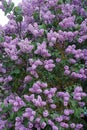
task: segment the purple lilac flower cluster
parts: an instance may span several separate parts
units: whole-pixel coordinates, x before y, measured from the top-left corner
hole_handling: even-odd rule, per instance
[[[0,4],[0,8],[5,14],[9,19],[8,23],[4,26],[0,26],[0,130],[8,130],[12,129],[17,130],[31,130],[35,129],[40,130],[44,129],[49,130],[66,130],[83,130],[85,126],[84,125],[85,123],[81,117],[84,112],[84,107],[87,107],[87,100],[86,102],[87,94],[86,86],[87,74],[87,47],[86,43],[87,39],[87,4],[86,0],[44,0],[24,0],[16,7],[12,1],[13,0],[1,0]]]

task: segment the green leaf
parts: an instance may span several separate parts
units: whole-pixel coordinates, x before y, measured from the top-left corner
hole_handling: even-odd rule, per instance
[[[10,6],[10,9],[13,9],[14,5],[13,1]]]
[[[4,39],[1,35],[0,37],[0,42],[3,42],[4,40]]]
[[[4,128],[4,130],[7,130],[7,128]]]
[[[47,123],[48,122],[48,118],[46,118],[43,120]]]
[[[3,104],[2,102],[1,107],[2,108],[4,113],[11,111],[12,107],[11,103],[10,105],[9,103],[8,106],[5,106],[4,102]]]
[[[71,102],[72,109],[73,108],[77,107],[77,102],[73,100],[69,101]]]
[[[40,25],[39,26],[40,29],[45,29],[46,31],[46,25],[44,24]]]
[[[12,39],[15,39],[17,36],[14,34],[12,34]]]
[[[10,113],[9,116],[8,121],[10,122],[14,122],[17,115],[15,114],[17,113]]]
[[[64,1],[63,0],[59,0],[58,3],[58,4],[62,4]]]
[[[14,117],[14,113],[13,112],[10,116],[11,121]]]
[[[82,16],[78,16],[77,18],[77,22],[80,23],[83,21],[83,17]]]
[[[5,106],[3,102],[1,105],[1,108],[5,108],[3,107]]]
[[[10,7],[8,8],[8,12],[9,14],[12,10],[14,6],[14,5],[13,1],[10,5]]]
[[[43,123],[44,121],[43,117],[42,119],[41,117],[40,123]]]
[[[8,5],[7,4],[6,0],[4,0],[3,4],[6,9]]]
[[[19,74],[20,73],[20,69],[16,68],[18,69],[15,69],[15,70],[10,73],[12,74]]]
[[[28,125],[29,120],[26,118],[24,118],[24,126],[27,127]]]
[[[34,19],[38,20],[39,18],[39,13],[38,12],[34,12],[33,16],[34,18]]]
[[[22,14],[22,9],[18,6],[17,5],[14,9],[14,15],[17,15],[15,16]]]
[[[58,114],[54,113],[49,115],[53,118],[51,119],[55,119],[58,115],[59,116]]]
[[[9,5],[8,4],[7,6],[5,2],[5,14],[6,15],[11,12],[14,7],[14,3],[13,2]]]
[[[74,28],[78,30],[81,28],[79,24]]]
[[[23,20],[23,16],[22,15],[18,15],[16,18],[17,23],[18,22],[21,22]]]
[[[52,130],[52,127],[49,125],[48,124],[45,128],[45,130]]]
[[[74,112],[74,116],[78,118],[80,117],[81,113],[83,113],[85,111],[81,108],[75,108]]]

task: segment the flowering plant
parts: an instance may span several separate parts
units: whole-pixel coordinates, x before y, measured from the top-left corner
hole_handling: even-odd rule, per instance
[[[8,2],[5,0],[1,0],[0,7],[8,18],[9,22],[4,26],[0,26],[0,130],[33,130],[35,129],[40,130],[44,129],[45,130],[82,130],[87,128],[86,124],[82,117],[84,113],[87,103],[86,99],[87,97],[86,89],[87,81],[87,47],[86,43],[87,39],[87,0],[43,0],[24,0],[17,6],[10,0]]]

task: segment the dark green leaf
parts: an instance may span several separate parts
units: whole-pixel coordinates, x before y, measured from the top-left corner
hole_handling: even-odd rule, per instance
[[[38,27],[41,29],[46,29],[46,25],[44,24],[43,24]]]
[[[17,23],[18,22],[21,22],[23,19],[22,15],[18,15],[16,18]]]
[[[6,0],[4,0],[3,4],[5,8],[7,8],[7,4]]]
[[[15,16],[22,14],[22,9],[18,6],[17,5],[14,9],[14,15],[17,15]]]
[[[12,74],[19,74],[20,73],[20,69],[15,69],[15,70],[10,73]]]
[[[1,35],[0,37],[0,42],[3,42],[4,40],[4,39]]]

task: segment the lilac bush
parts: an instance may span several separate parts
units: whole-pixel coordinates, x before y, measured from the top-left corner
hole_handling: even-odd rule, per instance
[[[86,46],[87,38],[87,0],[77,0],[24,0],[16,7],[12,1],[1,0],[0,4],[0,8],[5,14],[9,19],[8,23],[4,26],[0,25],[0,130],[57,130],[83,130],[87,128],[87,125],[84,119],[84,115],[87,114],[87,100],[86,102],[87,94],[86,86],[87,84],[87,44]]]

